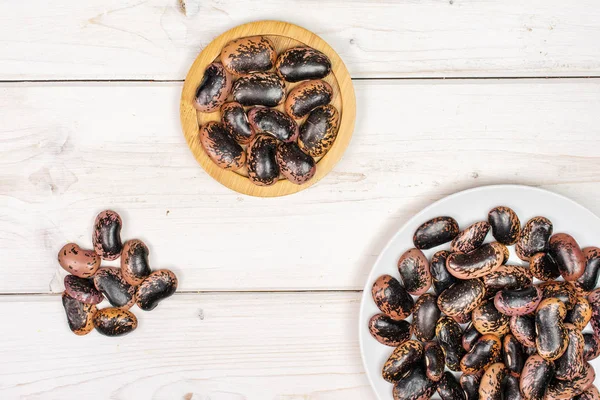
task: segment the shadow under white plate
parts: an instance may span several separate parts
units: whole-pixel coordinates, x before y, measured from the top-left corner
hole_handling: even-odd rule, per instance
[[[381,377],[381,369],[394,348],[380,344],[369,334],[368,321],[374,315],[380,312],[371,297],[371,289],[374,282],[380,275],[389,274],[399,279],[397,264],[399,257],[407,250],[414,247],[412,239],[415,231],[421,224],[432,218],[440,216],[451,216],[457,220],[461,230],[478,221],[487,220],[488,212],[496,206],[508,206],[516,212],[522,225],[532,217],[541,216],[549,218],[553,224],[553,233],[563,232],[571,234],[578,242],[582,248],[590,246],[600,246],[600,218],[584,207],[564,196],[545,190],[528,186],[512,185],[495,185],[471,189],[448,196],[428,206],[405,223],[390,240],[374,264],[364,288],[359,317],[359,337],[362,360],[370,383],[379,400],[392,400],[392,385]],[[597,373],[595,385],[600,386],[600,358],[590,361]],[[450,243],[423,251],[429,260],[436,251],[448,248]],[[514,246],[510,246],[511,255],[508,264],[525,264],[514,254]],[[486,242],[494,241],[491,230],[487,237]],[[589,324],[584,331],[591,331]]]

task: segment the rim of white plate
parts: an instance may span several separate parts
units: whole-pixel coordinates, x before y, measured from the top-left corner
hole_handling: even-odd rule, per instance
[[[439,199],[430,204],[414,215],[398,228],[396,232],[391,236],[386,244],[382,249],[372,266],[364,286],[360,304],[360,309],[358,317],[358,330],[359,346],[363,368],[364,369],[371,388],[377,399],[382,400],[375,388],[376,386],[369,367],[366,362],[364,344],[365,340],[364,335],[363,324],[365,308],[365,303],[369,297],[371,290],[370,286],[374,280],[375,268],[379,263],[382,257],[389,249],[404,229],[441,202],[444,202],[458,196],[463,196],[473,192],[506,188],[521,190],[525,191],[542,192],[562,199],[568,202],[586,212],[600,224],[600,218],[590,210],[577,202],[566,196],[549,190],[531,186],[514,184],[497,184],[495,185],[486,185],[459,191]]]

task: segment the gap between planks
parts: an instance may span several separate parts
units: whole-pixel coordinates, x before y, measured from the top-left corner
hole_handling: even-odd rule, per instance
[[[337,289],[333,290],[325,289],[298,289],[288,290],[284,289],[280,290],[275,290],[271,289],[267,290],[216,290],[202,290],[198,291],[190,290],[178,291],[173,295],[188,295],[193,294],[204,295],[202,294],[212,295],[251,294],[302,294],[308,294],[312,293],[321,294],[330,294],[339,293],[343,294],[352,293],[362,293],[364,290],[352,289]],[[0,293],[0,298],[4,297],[29,296],[61,296],[63,292],[8,292],[6,293]]]
[[[424,80],[513,80],[549,80],[572,79],[599,79],[600,75],[579,76],[573,75],[567,75],[563,76],[519,76],[513,77],[509,76],[461,77],[370,77],[350,78],[354,81],[358,81],[395,80],[399,81]],[[144,82],[155,83],[184,83],[183,79],[91,79],[46,79],[33,80],[0,80],[0,84],[7,83],[112,83]]]

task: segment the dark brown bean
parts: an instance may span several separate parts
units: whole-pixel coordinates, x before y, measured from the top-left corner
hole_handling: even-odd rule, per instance
[[[568,345],[566,350],[562,356],[555,361],[555,378],[557,379],[568,380],[573,379],[583,371],[584,359],[584,339],[580,330],[572,324],[566,323],[565,327],[567,331],[568,339]]]
[[[584,343],[584,360],[589,361],[594,359],[600,356],[600,341],[596,335],[592,333],[586,332],[583,333]]]
[[[516,244],[515,249],[517,256],[524,261],[529,261],[529,258],[535,254],[541,252],[546,252],[548,249],[548,242],[552,234],[553,228],[551,221],[544,217],[534,217],[527,222],[522,229]]]
[[[535,330],[535,319],[534,315],[520,315],[518,316],[512,316],[510,322],[510,328],[511,332],[515,337],[524,347],[531,348],[535,348],[536,331]]]
[[[445,367],[445,359],[443,351],[441,346],[436,342],[431,341],[424,344],[424,353],[425,371],[428,378],[436,382],[440,380],[444,371]]]
[[[584,363],[583,369],[579,375],[569,380],[565,380],[553,379],[549,384],[546,391],[546,400],[554,400],[569,399],[582,393],[593,384],[595,377],[595,372],[593,367],[589,363]]]
[[[98,304],[104,300],[104,295],[95,288],[92,279],[81,278],[74,275],[67,275],[64,279],[65,293],[71,297],[86,304]]]
[[[488,212],[488,221],[491,227],[494,238],[499,242],[505,245],[511,245],[515,244],[520,233],[520,221],[516,213],[510,207],[498,206]]]
[[[447,216],[440,217],[437,217],[427,221],[418,227],[413,236],[413,242],[416,248],[423,249],[429,249],[451,241],[459,234],[459,226],[455,219]]]
[[[420,295],[424,293],[430,288],[432,281],[431,275],[429,269],[429,263],[426,256],[418,249],[414,248],[405,252],[400,258],[398,262],[398,270],[405,288],[411,295]]]
[[[276,159],[280,169],[281,174],[292,183],[300,185],[310,180],[316,172],[316,164],[313,158],[303,152],[296,143],[279,143],[276,154]]]
[[[222,49],[220,57],[221,61],[226,69],[232,74],[241,75],[259,71],[267,71],[273,68],[276,62],[277,56],[274,46],[271,40],[264,36],[252,36],[233,40],[227,43]]]
[[[590,292],[587,298],[592,308],[592,317],[590,321],[593,329],[596,336],[600,336],[600,287]]]
[[[138,285],[151,273],[151,269],[148,260],[149,251],[146,245],[140,240],[135,239],[124,242],[121,258],[121,270],[123,278],[130,284],[134,286]]]
[[[135,296],[136,288],[128,283],[123,277],[120,269],[111,267],[103,267],[98,270],[93,279],[96,289],[102,293],[113,307],[118,307],[124,309],[128,309],[134,304],[136,300]]]
[[[270,186],[277,182],[279,178],[280,170],[276,159],[276,155],[278,142],[274,137],[264,134],[257,134],[255,138],[249,145],[247,149],[247,159],[248,177],[251,182],[260,186]]]
[[[583,275],[586,267],[586,259],[580,247],[573,237],[565,233],[556,233],[550,238],[549,245],[550,253],[558,266],[561,276],[567,281],[575,281]]]
[[[563,302],[567,309],[568,310],[572,309],[577,301],[577,294],[575,289],[570,283],[562,281],[551,281],[547,282],[543,282],[537,286],[542,290],[542,295],[543,299],[552,298],[556,298]]]
[[[162,269],[153,272],[141,283],[137,290],[137,299],[136,303],[141,310],[148,311],[153,310],[160,302],[174,294],[178,285],[178,279],[172,271],[166,269]]]
[[[410,331],[410,323],[403,320],[399,321],[395,320],[384,314],[376,314],[369,320],[369,330],[371,334],[378,342],[388,346],[398,347],[402,343],[410,339],[411,334]]]
[[[466,396],[466,400],[479,400],[479,391],[478,393],[480,381],[482,374],[462,374],[459,379],[460,384]]]
[[[566,350],[568,343],[568,338],[567,331],[563,323],[567,311],[565,305],[559,300],[555,298],[550,298],[542,301],[539,305],[536,311],[535,321],[537,334],[536,341],[536,345],[539,355],[548,360],[552,361],[558,359]]]
[[[597,388],[593,385],[589,386],[584,392],[579,395],[574,397],[574,400],[600,400],[600,393]]]
[[[434,290],[438,295],[442,293],[445,289],[449,288],[452,284],[456,283],[457,279],[453,275],[449,273],[446,267],[446,262],[447,258],[451,253],[445,250],[442,250],[435,253],[432,257],[430,263],[430,271],[432,278]]]
[[[493,295],[497,292],[504,289],[516,289],[530,286],[532,282],[532,276],[528,269],[524,267],[515,265],[501,265],[497,269],[482,277],[484,284],[485,284],[488,295]]]
[[[520,376],[522,370],[526,359],[526,357],[521,344],[512,334],[509,334],[504,337],[502,345],[502,349],[503,359],[509,373],[515,376]]]
[[[234,100],[244,106],[257,106],[274,107],[282,103],[285,98],[285,86],[283,81],[275,73],[268,73],[258,72],[242,76],[233,85],[232,91]]]
[[[486,221],[481,221],[471,225],[459,233],[451,242],[451,251],[454,252],[469,253],[482,245],[490,229],[490,224]]]
[[[233,80],[229,72],[225,69],[221,63],[211,63],[206,68],[201,82],[196,91],[193,104],[197,111],[209,113],[216,111],[223,105],[231,91]]]
[[[63,269],[73,275],[82,278],[89,278],[96,272],[100,265],[101,259],[99,255],[93,250],[89,250],[81,249],[76,243],[69,243],[62,247],[58,254],[58,262]]]
[[[502,313],[497,309],[492,300],[487,300],[472,311],[473,324],[477,331],[484,335],[487,334],[494,334],[501,337],[507,334],[510,329],[509,327],[510,317]]]
[[[482,400],[502,400],[503,387],[502,384],[506,374],[506,368],[503,363],[494,363],[487,368],[481,379],[479,390],[479,398]]]
[[[267,133],[284,142],[295,142],[298,137],[299,131],[298,126],[294,120],[284,113],[278,110],[265,107],[253,107],[248,113],[248,120],[253,129],[258,133],[262,132]]]
[[[229,102],[221,105],[221,122],[230,135],[240,144],[249,144],[254,138],[256,133],[254,129],[250,124],[248,117],[242,105],[236,102]]]
[[[275,66],[278,73],[283,79],[289,82],[297,82],[310,79],[321,79],[327,76],[331,71],[331,63],[329,59],[326,55],[319,51],[310,47],[305,46],[301,46],[288,49],[279,55]]]
[[[446,265],[449,272],[454,276],[460,279],[470,279],[482,277],[494,271],[502,265],[504,257],[503,253],[498,251],[496,247],[489,244],[485,244],[468,253],[453,253],[448,256]]]
[[[419,297],[419,298],[415,303],[413,310],[413,320],[411,326],[411,331],[419,341],[427,341],[432,340],[435,336],[436,325],[441,313],[437,305],[437,298],[434,294],[425,293]]]
[[[508,375],[504,383],[503,400],[522,400],[524,399],[520,391],[520,378],[512,375]]]
[[[292,89],[289,93],[285,102],[285,110],[288,115],[295,119],[300,119],[307,115],[313,110],[318,107],[326,105],[330,103],[333,96],[333,89],[328,83],[322,80],[310,80],[300,84]]]
[[[383,313],[396,320],[402,320],[406,318],[411,314],[414,303],[413,299],[397,279],[389,275],[381,275],[374,283],[372,289],[372,296],[374,301],[377,306]]]
[[[122,336],[131,332],[137,328],[138,321],[134,314],[129,311],[118,308],[105,308],[95,313],[93,320],[94,325],[97,331],[102,334],[108,336]]]
[[[392,393],[394,400],[427,400],[436,392],[436,383],[428,378],[425,373],[423,366],[418,365],[413,368],[394,385]]]
[[[318,107],[311,111],[306,120],[300,128],[300,133],[298,139],[298,144],[303,151],[313,157],[320,157],[325,155],[333,145],[338,133],[340,117],[336,108],[332,104],[322,106]]]
[[[419,341],[413,340],[408,340],[397,347],[393,352],[385,363],[382,370],[382,377],[387,381],[392,383],[397,381],[407,372],[412,369],[421,362],[423,355],[423,346]]]
[[[521,373],[520,384],[521,392],[525,400],[543,400],[545,395],[546,389],[554,376],[554,365],[552,361],[546,360],[537,354],[535,354],[528,357]]]
[[[437,391],[440,396],[441,400],[465,400],[465,394],[462,388],[459,383],[451,372],[447,371],[443,373],[441,380],[438,382]]]
[[[453,285],[438,296],[438,308],[444,313],[450,316],[469,313],[483,302],[486,293],[485,291],[485,287],[482,281],[478,279],[468,279],[470,280],[460,281]]]
[[[584,273],[576,280],[571,282],[580,295],[586,295],[593,290],[596,286],[600,272],[600,248],[596,247],[588,247],[583,249],[583,253],[586,259],[586,265]]]
[[[500,361],[502,346],[500,339],[496,335],[490,334],[482,335],[471,349],[460,361],[460,368],[463,373],[475,373],[479,371],[484,370],[493,363]]]
[[[206,153],[216,165],[222,168],[230,170],[236,170],[242,167],[246,160],[246,155],[243,149],[228,132],[222,124],[211,121],[200,128],[200,141],[202,146]]]
[[[118,213],[111,210],[105,210],[98,214],[95,221],[92,239],[94,250],[103,260],[114,260],[119,257],[122,249],[122,244],[120,235],[122,224],[122,220]]]
[[[534,285],[520,289],[506,289],[502,290],[495,295],[494,304],[501,313],[512,316],[529,314],[535,311],[542,299],[542,291],[536,286],[532,286]]]
[[[467,352],[471,350],[473,346],[482,335],[475,327],[472,321],[465,329],[462,338],[462,346]]]
[[[62,295],[62,302],[66,315],[69,327],[73,333],[80,336],[88,334],[94,327],[92,319],[97,310],[96,305],[84,303],[70,296],[65,291]]]
[[[448,368],[453,371],[460,371],[460,361],[466,352],[462,346],[462,329],[458,323],[450,317],[444,316],[438,320],[436,327],[436,338],[444,353],[445,358],[445,362]]]
[[[592,316],[592,308],[589,302],[586,298],[582,297],[578,297],[573,309],[569,310],[564,322],[573,324],[578,329],[582,331],[589,322]]]
[[[558,270],[558,266],[555,261],[549,253],[540,252],[533,255],[529,260],[530,270],[532,275],[536,278],[543,281],[547,281],[557,279],[560,275],[560,271]]]

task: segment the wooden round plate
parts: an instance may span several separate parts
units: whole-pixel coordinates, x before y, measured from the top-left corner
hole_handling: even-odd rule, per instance
[[[317,182],[327,174],[341,158],[350,141],[354,129],[356,102],[351,78],[339,55],[323,40],[312,32],[295,25],[278,21],[259,21],[238,26],[224,33],[215,39],[199,54],[189,71],[184,83],[180,104],[180,116],[185,138],[198,163],[215,179],[222,184],[238,192],[259,197],[271,197],[287,195],[300,191]],[[322,52],[328,56],[332,65],[332,73],[323,79],[333,87],[333,98],[331,103],[337,108],[340,114],[340,121],[338,135],[331,149],[321,158],[317,160],[317,168],[314,178],[301,185],[293,184],[281,176],[279,181],[271,186],[257,186],[248,179],[245,167],[237,171],[224,170],[215,165],[204,151],[199,139],[199,127],[209,121],[219,121],[220,112],[206,113],[198,112],[193,106],[195,92],[201,81],[206,68],[211,62],[219,60],[221,50],[230,40],[255,35],[267,36],[273,42],[278,54],[289,48],[304,45],[309,46]],[[286,83],[286,94],[298,83]],[[283,104],[275,108],[283,111]]]

